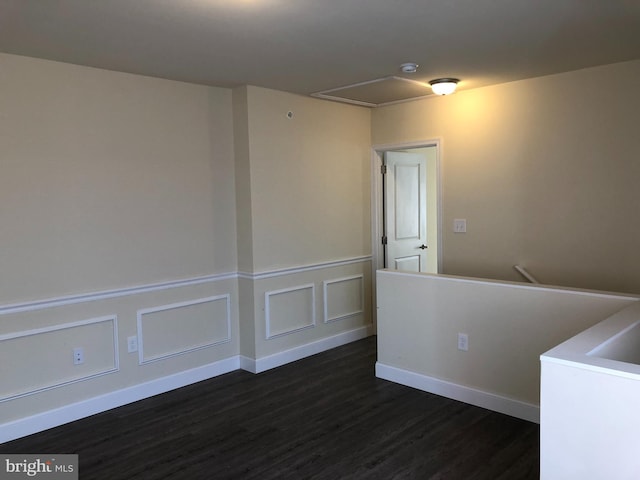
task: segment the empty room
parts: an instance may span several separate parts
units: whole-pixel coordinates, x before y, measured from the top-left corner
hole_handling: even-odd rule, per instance
[[[310,0],[60,1],[0,0],[0,476],[27,477],[27,465],[44,465],[65,454],[76,463],[66,478],[102,479],[211,478],[622,479],[639,477],[635,406],[640,400],[640,289],[639,222],[640,136],[636,133],[640,101],[640,5],[636,2],[467,0],[314,2]]]

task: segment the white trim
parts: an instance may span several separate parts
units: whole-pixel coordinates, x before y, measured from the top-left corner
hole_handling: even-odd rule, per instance
[[[246,356],[240,355],[239,358],[240,365],[240,369],[256,374],[256,360]]]
[[[273,291],[265,291],[265,339],[267,340],[282,336],[287,335],[306,329],[315,327],[316,323],[315,306],[315,284],[307,284]],[[281,331],[276,333],[271,334],[271,322],[270,301],[270,297],[283,294],[307,289],[311,289],[311,323],[288,330]]]
[[[421,81],[393,75],[343,86],[317,92],[311,93],[310,96],[317,98],[345,103],[369,107],[374,108],[430,98],[438,98],[438,95],[433,94],[429,84]],[[385,102],[379,103],[374,103],[360,100],[356,100],[342,96],[330,95],[329,93],[382,82],[388,80],[397,80],[422,86],[429,88],[428,92],[423,95]]]
[[[0,398],[0,403],[39,393],[60,387],[99,377],[119,371],[118,327],[117,315],[110,315],[73,322],[19,332],[7,334],[0,336],[0,342],[31,336],[49,333],[62,330],[101,323],[110,321],[113,325],[113,336],[112,340],[113,350],[113,367],[102,371],[92,373],[88,375],[34,389]]]
[[[402,143],[371,145],[371,221],[372,269],[372,306],[373,323],[377,326],[377,300],[375,295],[377,282],[376,271],[384,268],[383,254],[384,250],[381,243],[381,239],[384,233],[383,216],[383,185],[381,171],[381,167],[384,161],[383,156],[386,151],[411,149],[416,148],[436,147],[436,171],[438,222],[438,253],[437,263],[438,273],[443,271],[444,246],[443,241],[443,190],[441,161],[443,145],[442,138]]]
[[[373,329],[372,324],[329,337],[323,338],[313,342],[257,359],[253,359],[246,357],[241,357],[240,361],[242,369],[254,373],[260,373],[307,357],[340,346],[365,338],[372,335]]]
[[[310,96],[316,98],[320,99],[333,101],[350,104],[367,107],[371,107],[372,108],[378,105],[370,102],[361,101],[330,95],[324,94],[320,92],[310,94]]]
[[[28,417],[0,424],[0,443],[6,442],[112,409],[127,404],[188,385],[215,377],[238,369],[240,364],[238,356],[234,356],[229,358],[140,384],[115,391]]]
[[[603,342],[596,346],[586,353],[587,356],[592,356],[602,358],[608,358],[606,357],[600,357],[599,353],[604,349],[614,342],[620,339],[624,335],[633,329],[637,327],[640,322],[640,320],[638,320],[623,328],[623,329],[607,339]]]
[[[532,422],[540,423],[540,407],[535,405],[473,388],[402,369],[376,362],[376,376],[383,379],[473,405]]]
[[[384,268],[383,257],[384,251],[381,244],[381,239],[384,233],[382,205],[383,192],[382,177],[380,170],[384,160],[383,156],[386,151],[405,150],[430,147],[436,147],[436,163],[437,213],[438,217],[437,226],[438,247],[437,258],[438,273],[443,271],[443,254],[444,250],[443,239],[443,218],[442,157],[443,141],[437,138],[429,140],[392,144],[380,144],[372,146],[371,167],[371,174],[372,178],[371,197],[372,206],[371,210],[373,271],[375,279],[375,270]],[[374,290],[375,292],[375,280],[373,280]]]
[[[238,275],[241,278],[253,280],[260,280],[269,278],[306,272],[316,270],[335,267],[344,266],[357,263],[361,263],[369,261],[373,258],[370,254],[365,256],[362,256],[336,260],[314,264],[311,264],[283,269],[252,273],[246,272],[239,272]]]
[[[437,139],[435,144],[436,148],[436,173],[437,203],[437,211],[438,219],[437,226],[438,230],[437,232],[438,250],[437,267],[438,273],[443,272],[444,245],[443,238],[444,231],[443,224],[444,218],[443,201],[444,197],[443,192],[442,167],[442,160],[441,162],[443,147],[442,140]]]
[[[439,138],[432,139],[422,140],[417,141],[397,143],[381,144],[376,144],[372,145],[372,150],[379,152],[410,149],[422,148],[439,145],[443,141]]]
[[[358,315],[364,312],[364,274],[355,275],[346,277],[323,281],[323,303],[324,307],[323,318],[323,323],[328,323],[337,321]],[[361,299],[360,309],[355,311],[339,315],[335,317],[328,318],[328,285],[338,283],[345,282],[360,279]]]
[[[206,348],[230,342],[231,340],[231,316],[230,293],[220,295],[175,303],[142,309],[137,310],[138,360],[139,365],[149,364],[157,361],[189,353]],[[226,316],[227,334],[226,338],[208,343],[165,354],[153,356],[145,359],[144,354],[144,344],[142,319],[143,315],[153,313],[213,302],[220,300],[226,300]]]
[[[109,315],[107,316],[99,317],[61,324],[29,330],[0,335],[0,341],[10,340],[18,338],[46,333],[50,333],[56,331],[103,322],[105,321],[117,319],[117,315]]]
[[[10,314],[40,310],[50,308],[76,304],[113,298],[157,291],[180,287],[189,286],[212,282],[237,278],[238,274],[234,272],[178,280],[132,287],[81,294],[57,297],[46,299],[5,305],[0,307],[0,315]]]
[[[640,296],[631,294],[619,293],[612,293],[583,289],[578,289],[567,287],[559,287],[540,284],[533,284],[518,282],[467,277],[460,277],[451,275],[439,274],[431,274],[416,272],[407,272],[384,269],[378,271],[379,274],[404,276],[413,277],[420,277],[462,283],[484,284],[488,286],[497,285],[510,288],[564,293],[597,298],[618,299],[640,300]]]
[[[320,340],[256,360],[243,356],[234,356],[216,362],[122,389],[34,415],[0,424],[0,444],[99,413],[211,378],[240,369],[254,373],[258,373],[343,345],[368,337],[372,334],[372,326],[369,325]]]
[[[606,375],[624,378],[636,381],[640,381],[640,373],[623,370],[639,366],[637,365],[599,357],[575,356],[575,358],[561,358],[548,356],[544,354],[540,356],[541,365],[543,363],[555,364],[580,370],[594,372]]]
[[[252,273],[244,272],[230,272],[143,285],[71,295],[0,305],[0,315],[6,315],[40,310],[51,308],[140,294],[175,288],[233,279],[242,278],[253,280],[257,280],[327,268],[336,267],[369,261],[373,258],[370,254],[364,256],[354,257],[313,264],[309,264],[296,267]]]

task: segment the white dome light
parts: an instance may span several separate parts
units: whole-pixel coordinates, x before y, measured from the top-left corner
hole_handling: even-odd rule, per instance
[[[452,78],[442,78],[440,79],[431,80],[429,83],[431,86],[434,93],[438,95],[448,95],[453,93],[456,89],[459,80]]]

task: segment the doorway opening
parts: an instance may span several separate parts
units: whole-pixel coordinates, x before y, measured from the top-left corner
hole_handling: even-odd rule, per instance
[[[438,273],[442,271],[442,221],[440,141],[434,140],[414,143],[374,146],[372,158],[372,248],[374,270],[385,268],[417,272]]]

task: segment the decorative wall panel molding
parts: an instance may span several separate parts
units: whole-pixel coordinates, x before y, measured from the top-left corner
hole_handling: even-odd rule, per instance
[[[117,334],[117,315],[111,315],[25,331],[0,335],[0,402],[11,400],[119,371],[119,364]],[[83,348],[84,360],[82,364],[74,365],[73,358],[73,350],[78,347]],[[13,367],[20,365],[19,370]]]
[[[253,280],[259,280],[276,277],[301,273],[317,270],[343,266],[371,261],[372,257],[369,255],[367,256],[362,256],[336,260],[332,261],[306,265],[284,269],[259,272],[257,273],[239,272],[238,276],[242,278]]]
[[[285,269],[266,271],[257,273],[239,272],[231,272],[176,280],[168,282],[155,283],[125,288],[100,291],[80,294],[55,297],[27,302],[0,305],[0,315],[5,315],[31,311],[36,311],[50,308],[108,299],[188,286],[239,278],[257,280],[299,273],[321,269],[342,266],[370,261],[373,257],[369,256],[354,257],[315,264],[311,264]]]
[[[316,322],[315,317],[315,284],[307,284],[290,288],[265,292],[265,313],[266,339],[270,339],[275,337],[293,333],[308,328],[313,328]]]
[[[144,364],[229,342],[231,338],[231,305],[230,294],[221,295],[137,310],[137,327],[139,364]]]
[[[398,270],[416,272],[420,272],[420,255],[412,255],[414,256],[401,257],[395,258],[395,269]]]
[[[41,310],[49,308],[95,301],[140,294],[175,288],[195,285],[237,278],[238,274],[235,272],[204,276],[159,283],[150,284],[133,287],[73,295],[56,297],[47,299],[4,305],[0,305],[0,315],[4,315],[24,312]]]
[[[352,276],[329,280],[323,282],[324,323],[333,322],[360,314],[364,313],[364,276],[362,274]]]

